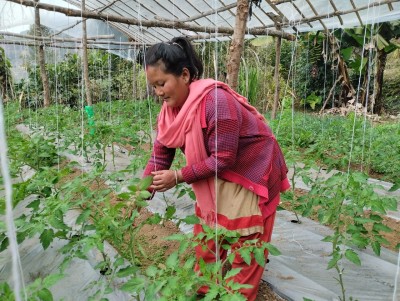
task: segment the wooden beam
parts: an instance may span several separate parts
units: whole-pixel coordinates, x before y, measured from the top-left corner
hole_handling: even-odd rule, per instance
[[[82,22],[83,22],[83,20],[79,20],[74,24],[69,26],[61,30],[56,33],[55,33],[50,36],[55,36],[61,34],[63,32],[76,26]],[[121,0],[116,0],[111,3],[99,9],[98,12],[101,12],[117,2]]]
[[[291,2],[291,4],[297,11],[302,17],[303,19],[306,18],[304,14],[302,12],[297,6],[294,2]],[[313,25],[309,22],[305,22],[311,27],[309,28],[313,28]]]
[[[310,1],[311,0],[306,0],[306,1],[316,16],[320,15],[318,13]],[[324,23],[320,20],[322,19],[318,19],[318,20],[325,30],[326,31],[328,30]]]
[[[275,24],[275,28],[277,29],[280,28],[282,22],[287,19],[283,13],[280,10],[272,1],[273,0],[266,0],[267,3],[278,13],[280,17],[280,21],[278,22],[275,21],[277,20],[273,20]],[[294,26],[291,28],[296,32],[298,31],[296,27]]]
[[[36,6],[40,9],[62,13],[68,16],[75,17],[80,17],[92,19],[97,19],[106,21],[146,27],[156,27],[176,29],[184,29],[196,32],[215,32],[216,30],[220,33],[231,34],[234,32],[233,28],[227,27],[203,26],[194,25],[180,22],[171,21],[143,20],[139,20],[135,18],[131,18],[106,14],[87,11],[83,12],[79,10],[41,3],[36,4],[31,0],[6,0],[6,1],[15,3],[30,7],[34,7]],[[288,40],[295,40],[295,36],[292,34],[272,29],[267,30],[264,26],[263,28],[252,28],[246,29],[246,34],[257,35],[262,35],[279,36]]]
[[[4,40],[0,39],[0,45],[18,45],[30,47],[36,46],[43,45],[46,47],[53,48],[78,49],[81,49],[81,44],[73,46],[64,45],[60,44],[48,43],[41,43],[37,41],[30,41],[8,40]],[[153,44],[134,43],[130,43],[126,42],[122,44],[120,43],[114,42],[116,43],[109,43],[112,45],[121,46],[125,46],[127,47],[119,48],[114,47],[109,50],[120,49],[124,49],[135,48],[138,46],[149,46]],[[106,44],[103,42],[101,43],[88,43],[88,45],[87,45],[89,49],[98,49],[107,50],[109,49],[101,48],[94,45],[99,44]]]
[[[19,34],[10,32],[0,32],[0,37],[1,35],[6,36],[11,36],[23,38],[28,39],[38,40],[49,41],[54,41],[73,42],[79,41],[82,39],[78,38],[58,38],[54,37],[38,36]],[[89,40],[106,39],[113,39],[115,35],[103,35],[101,36],[88,37],[87,39]]]
[[[338,11],[336,6],[333,1],[334,0],[329,0],[331,5],[332,5],[332,6],[334,10],[334,12],[337,12]],[[338,17],[341,25],[343,25],[343,20],[341,16],[339,14]]]
[[[188,22],[193,21],[206,16],[216,13],[222,12],[236,7],[236,3],[234,3],[229,5],[228,5],[215,10],[210,10],[200,14],[193,16],[189,18],[177,20],[180,22]],[[155,19],[162,21],[168,21],[168,19],[163,18],[156,16]]]
[[[272,3],[273,1],[275,5],[279,5],[280,4],[289,2],[293,2],[293,0],[272,0]]]
[[[355,12],[359,21],[361,26],[364,26],[362,20],[358,11]],[[356,7],[353,0],[350,0],[350,1],[352,5],[353,9],[356,9]]]
[[[321,19],[327,18],[329,17],[343,15],[351,13],[356,13],[359,11],[367,9],[372,7],[384,5],[391,3],[400,2],[400,0],[383,0],[385,1],[371,3],[370,5],[361,6],[361,7],[349,10],[343,11],[339,11],[327,14],[317,16],[313,17],[300,19],[291,21],[285,22],[282,23],[283,26],[287,26],[293,24],[293,23],[298,24],[317,21]],[[267,28],[265,27],[256,27],[252,29],[254,30],[263,28]]]

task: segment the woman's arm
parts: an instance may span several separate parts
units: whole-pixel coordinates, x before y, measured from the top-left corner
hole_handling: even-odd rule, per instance
[[[235,164],[238,150],[240,131],[242,120],[240,113],[240,104],[229,93],[224,90],[219,88],[210,92],[206,97],[205,111],[207,124],[204,137],[198,137],[203,140],[208,147],[209,157],[202,161],[192,165],[182,168],[182,177],[185,182],[192,183],[196,181],[214,176],[216,170],[220,172],[228,169]]]

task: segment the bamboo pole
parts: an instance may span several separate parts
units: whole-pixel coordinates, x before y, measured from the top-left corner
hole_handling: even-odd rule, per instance
[[[75,17],[79,17],[93,19],[105,20],[109,22],[115,22],[125,24],[142,26],[143,27],[158,27],[176,29],[184,29],[196,32],[215,32],[216,30],[220,33],[227,34],[233,34],[235,29],[228,27],[202,26],[173,21],[142,20],[126,17],[86,11],[82,12],[79,10],[71,9],[49,4],[39,3],[36,6],[33,0],[6,0],[8,1],[30,7],[34,7],[37,6],[38,8],[50,11],[62,13],[68,16]],[[273,29],[268,29],[264,28],[250,28],[246,29],[246,34],[255,35],[263,35],[278,36],[291,41],[295,40],[295,35]]]

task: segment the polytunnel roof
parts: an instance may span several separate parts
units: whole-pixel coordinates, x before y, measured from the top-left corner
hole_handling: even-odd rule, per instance
[[[130,41],[148,44],[169,40],[176,36],[184,35],[191,36],[195,39],[225,39],[232,34],[235,22],[236,6],[236,0],[108,0],[86,0],[86,10],[85,15],[89,18],[97,18],[109,23],[114,27],[128,36]],[[275,35],[279,26],[284,33],[292,34],[298,32],[302,32],[362,26],[366,24],[396,20],[400,20],[400,0],[272,0],[256,1],[252,0],[252,15],[247,25],[247,38],[262,35]],[[49,1],[41,0],[38,7],[54,13],[63,8],[69,16],[80,17],[84,15],[81,11],[81,1],[67,0],[63,5],[59,4],[62,0]],[[34,2],[30,0],[0,0],[0,3],[18,3],[22,5],[33,6]],[[18,18],[14,21],[18,23]]]

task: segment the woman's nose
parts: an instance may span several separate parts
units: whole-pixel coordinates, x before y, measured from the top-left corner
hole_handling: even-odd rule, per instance
[[[163,90],[159,88],[155,88],[155,92],[157,96],[161,96],[165,94],[164,93]]]

